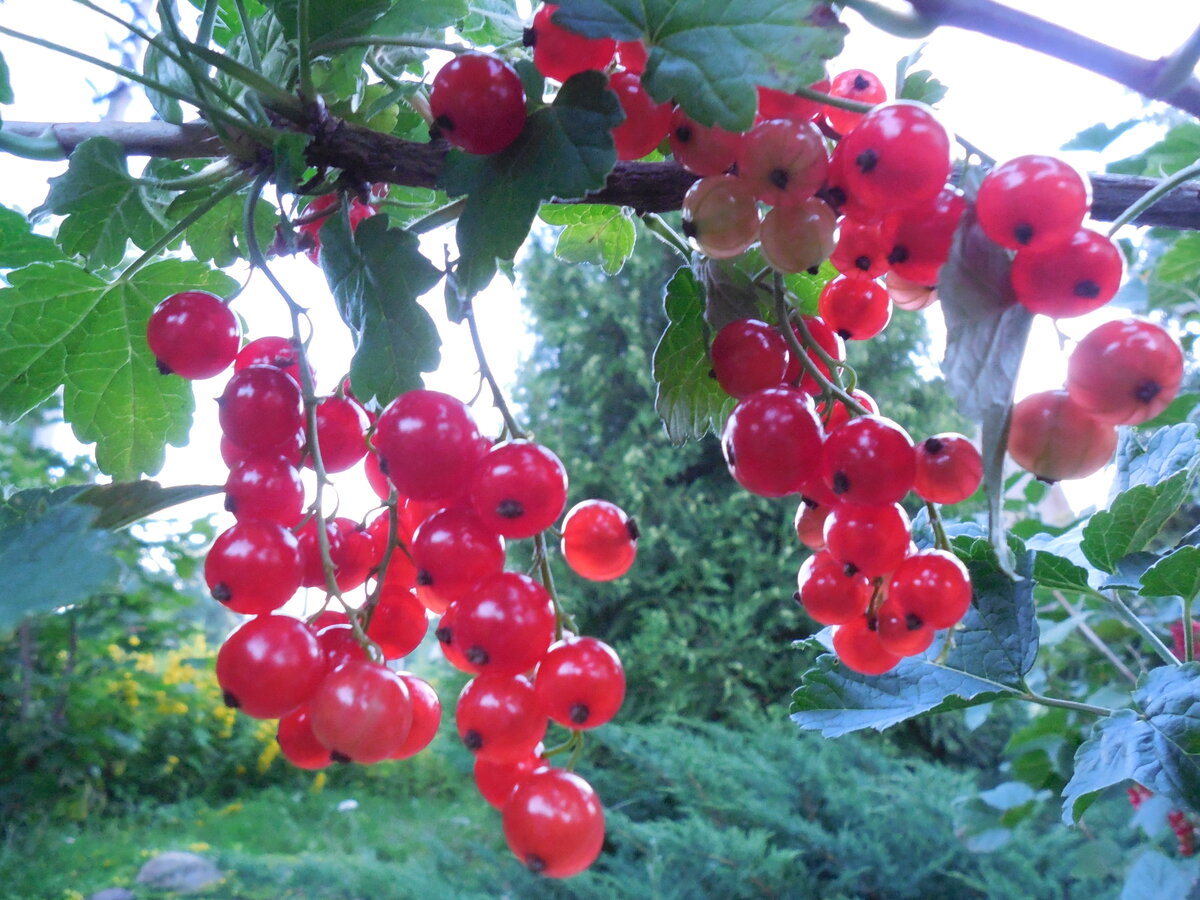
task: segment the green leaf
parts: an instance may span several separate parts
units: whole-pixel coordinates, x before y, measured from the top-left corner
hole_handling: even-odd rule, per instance
[[[1140,593],[1145,596],[1156,597],[1178,596],[1188,603],[1200,593],[1200,547],[1186,546],[1173,551],[1151,567],[1143,574]]]
[[[1128,554],[1144,550],[1182,503],[1188,494],[1191,475],[1187,472],[1180,472],[1156,485],[1138,485],[1117,496],[1108,509],[1095,513],[1083,530],[1082,550],[1089,561],[1098,568],[1109,573],[1115,572],[1118,561]]]
[[[1186,811],[1200,812],[1200,663],[1189,663],[1181,666],[1164,666],[1152,670],[1143,677],[1133,695],[1135,709],[1119,710],[1096,724],[1088,738],[1076,752],[1074,774],[1064,790],[1063,821],[1073,823],[1096,792],[1128,780],[1142,785]]]
[[[181,485],[163,488],[158,482],[150,480],[139,481],[76,485],[50,489],[40,488],[19,491],[9,496],[0,507],[0,526],[6,525],[18,518],[35,514],[42,508],[67,502],[85,505],[96,510],[96,517],[91,524],[92,528],[114,531],[173,506],[223,492],[224,485]]]
[[[1183,898],[1195,896],[1194,890],[1200,881],[1200,861],[1194,858],[1184,859],[1170,858],[1155,850],[1147,850],[1131,865],[1126,873],[1119,900],[1163,900],[1167,898]]]
[[[1012,549],[1021,581],[1013,581],[1002,569],[988,541],[963,537],[953,543],[970,570],[974,592],[972,605],[955,634],[955,644],[944,664],[936,662],[939,644],[925,656],[905,658],[890,672],[877,676],[860,675],[841,665],[831,653],[818,658],[815,667],[802,675],[802,683],[793,696],[791,718],[805,730],[818,730],[828,738],[867,728],[881,730],[918,715],[986,703],[1022,689],[1022,678],[1032,665],[1037,653],[1037,632],[1032,595],[1032,555],[1014,540]]]
[[[119,479],[132,480],[140,473],[155,473],[163,464],[165,443],[182,445],[187,439],[193,405],[191,386],[186,380],[160,375],[145,340],[146,323],[153,306],[174,292],[202,289],[225,295],[237,286],[232,279],[197,262],[166,260],[145,267],[128,280],[110,284],[70,263],[35,264],[9,274],[11,286],[0,293],[0,416],[11,421],[49,397],[60,385],[64,387],[64,416],[81,442],[97,444],[96,457],[101,469]]]
[[[447,157],[438,185],[452,196],[467,194],[467,203],[458,221],[456,234],[460,257],[456,271],[458,290],[467,298],[486,287],[496,272],[497,259],[512,259],[528,233],[542,200],[576,199],[602,187],[617,158],[610,130],[623,119],[617,96],[607,89],[607,79],[600,72],[588,71],[572,77],[558,92],[552,105],[532,112],[521,135],[511,146],[496,154],[482,157],[453,150]]]
[[[1183,423],[1163,428],[1150,435],[1132,431],[1124,431],[1116,454],[1117,471],[1111,491],[1110,501],[1119,493],[1139,484],[1156,485],[1180,472],[1193,473],[1200,459],[1200,440],[1197,433],[1197,424]]]
[[[669,439],[676,444],[699,439],[709,432],[718,434],[736,402],[721,389],[712,373],[712,366],[708,351],[708,327],[704,319],[705,299],[703,288],[691,269],[679,269],[666,287],[664,302],[668,325],[654,352],[653,375],[657,388],[655,407],[664,424]]]
[[[729,131],[746,131],[753,123],[757,107],[756,85],[785,90],[817,82],[824,74],[824,62],[840,53],[846,29],[827,6],[814,0],[669,0],[563,0],[551,21],[590,37],[614,37],[620,40],[643,40],[650,51],[643,81],[651,95],[660,102],[675,100],[692,118],[705,125],[717,124]]]
[[[1143,576],[1147,570],[1157,562],[1160,557],[1154,553],[1142,552],[1136,552],[1127,555],[1118,560],[1113,573],[1101,581],[1099,585],[1099,590],[1125,590],[1137,592],[1141,589]]]
[[[632,253],[635,244],[636,232],[631,214],[627,209],[610,206],[583,204],[567,205],[543,205],[539,215],[549,225],[566,226],[559,232],[555,248],[555,256],[570,263],[589,263],[600,266],[607,275],[616,275]]]
[[[1167,426],[1188,422],[1197,408],[1200,404],[1200,393],[1184,393],[1177,396],[1158,416],[1137,426],[1139,430],[1152,431]]]
[[[310,136],[294,132],[284,132],[277,137],[273,149],[273,155],[275,166],[275,180],[280,190],[285,193],[295,193],[296,189],[303,180],[308,166],[305,154],[310,141]]]
[[[14,97],[11,85],[8,66],[2,54],[0,54],[0,103],[5,104],[10,104],[14,102]]]
[[[907,75],[899,94],[899,98],[923,103],[932,106],[944,99],[949,89],[928,70],[918,70]]]
[[[1076,593],[1086,593],[1090,591],[1087,570],[1065,558],[1046,551],[1038,551],[1035,556],[1034,577],[1039,585],[1051,590],[1064,590]]]
[[[1115,126],[1110,127],[1102,123],[1097,123],[1082,131],[1061,147],[1064,150],[1075,150],[1099,152],[1105,149],[1118,137],[1140,122],[1137,120],[1128,120]]]
[[[146,187],[138,184],[128,173],[126,159],[120,144],[107,138],[95,137],[82,142],[71,155],[67,173],[49,180],[51,188],[45,205],[54,214],[66,216],[60,227],[57,238],[59,245],[69,254],[78,254],[85,257],[89,266],[115,267],[125,256],[127,241],[131,239],[141,249],[149,248],[167,229],[163,201]]]
[[[795,299],[792,305],[801,315],[814,316],[818,314],[819,297],[826,284],[839,274],[828,259],[821,263],[818,273],[814,275],[804,272],[785,275],[784,281],[787,289]]]
[[[249,250],[244,231],[246,197],[242,194],[235,193],[221,201],[202,217],[187,228],[184,237],[197,260],[210,261],[216,266],[224,268],[238,260],[249,258]],[[272,241],[278,214],[272,205],[260,197],[255,203],[255,231],[260,247],[266,248]],[[213,189],[198,189],[185,192],[177,196],[166,211],[167,217],[175,221],[181,221],[202,203],[211,198]]]
[[[392,4],[387,0],[308,0],[309,34],[312,40],[337,38],[370,33],[373,24]],[[266,0],[266,6],[272,10],[282,26],[285,35],[291,40],[297,36],[297,20],[298,0]],[[424,5],[420,4],[400,4],[416,6]]]
[[[115,579],[119,571],[112,534],[93,528],[97,510],[68,503],[43,506],[0,527],[0,571],[4,572],[5,589],[0,595],[0,636],[10,632],[26,615],[76,603],[97,592]]]
[[[517,10],[515,0],[470,0],[459,29],[460,36],[476,45],[499,45],[518,40],[522,37],[526,22]]]
[[[441,31],[452,26],[468,14],[468,0],[423,0],[418,3],[409,2],[393,3],[390,9],[372,25],[370,30],[372,34],[401,36],[406,35],[416,35],[433,31]]]
[[[705,299],[705,320],[715,333],[733,321],[749,318],[760,318],[759,307],[759,294],[750,276],[732,260],[700,257],[694,259],[693,268],[701,283]]]
[[[350,373],[355,394],[365,401],[374,396],[382,405],[404,392],[422,386],[421,373],[435,370],[440,360],[438,331],[427,311],[416,300],[435,286],[441,273],[419,253],[418,238],[409,232],[389,228],[387,216],[377,215],[364,220],[352,234],[345,210],[341,209],[322,226],[320,260],[341,316],[351,330],[356,349]]]
[[[26,216],[0,205],[0,269],[16,269],[34,262],[50,262],[64,259],[63,255],[53,239],[32,233]]]
[[[1200,234],[1186,233],[1178,236],[1160,258],[1154,272],[1155,277],[1160,281],[1169,283],[1192,282],[1200,278]]]
[[[158,43],[152,43],[147,47],[143,62],[143,72],[147,77],[176,89],[186,95],[194,94],[195,89],[190,78],[184,69],[164,53]],[[146,86],[145,94],[159,118],[169,123],[178,125],[183,123],[182,109],[178,99]]]
[[[1110,165],[1110,171],[1159,177],[1173,173],[1194,163],[1200,156],[1200,123],[1186,122],[1171,128],[1163,139],[1139,155]]]

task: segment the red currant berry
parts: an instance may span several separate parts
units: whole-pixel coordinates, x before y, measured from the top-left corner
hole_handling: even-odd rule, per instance
[[[538,705],[532,683],[523,675],[511,676],[485,674],[472,679],[462,690],[456,706],[456,721],[458,733],[465,746],[478,757],[497,761],[521,759],[529,754],[543,738],[547,727],[547,718]]]
[[[1016,463],[1042,480],[1048,482],[1085,477],[1101,469],[1111,458],[1116,448],[1118,434],[1113,424],[1101,422],[1075,404],[1064,389],[1033,394],[1018,402],[1013,408],[1008,443],[1008,452]]]
[[[458,55],[438,71],[432,82],[429,99],[430,108],[438,134],[454,145],[474,154],[493,154],[505,149],[517,139],[524,127],[526,118],[526,98],[521,80],[514,69],[501,59],[483,53],[467,52]]]
[[[616,41],[608,38],[590,39],[565,29],[551,20],[558,8],[557,4],[543,4],[534,17],[532,26],[526,30],[524,37],[525,46],[532,46],[534,65],[543,76],[563,82],[579,72],[605,69],[611,61],[617,49]]]
[[[714,338],[711,350],[714,374],[722,389],[735,398],[742,399],[759,390],[782,385],[787,372],[788,346],[780,332],[766,322],[755,319],[740,319],[725,325]]]
[[[820,102],[786,91],[757,86],[758,102],[757,120],[785,119],[797,122],[810,122],[820,116],[825,107]],[[808,86],[813,90],[824,93],[828,92],[832,84],[827,78]]]
[[[878,278],[887,271],[887,259],[892,242],[895,226],[894,217],[861,221],[846,215],[839,225],[837,242],[830,258],[831,263],[842,275],[871,278]]]
[[[235,373],[251,366],[263,365],[281,369],[289,375],[298,385],[303,384],[300,369],[300,350],[292,339],[276,336],[267,336],[250,341],[237,355],[234,361]],[[309,372],[315,377],[310,365]]]
[[[470,489],[471,500],[483,524],[491,530],[511,540],[531,537],[553,524],[561,514],[565,505],[567,490],[567,475],[562,463],[554,453],[542,445],[527,441],[513,441],[494,445],[475,467]]]
[[[225,485],[225,509],[233,514],[238,521],[267,521],[290,527],[298,523],[303,513],[304,499],[304,487],[298,471],[284,458],[280,456],[255,455],[237,463],[231,470]]]
[[[880,642],[888,652],[901,656],[913,656],[924,652],[933,643],[934,631],[918,615],[906,609],[890,597],[882,604],[876,615],[877,629]]]
[[[875,617],[863,614],[838,627],[833,636],[833,647],[841,662],[849,668],[861,674],[878,675],[888,671],[900,662],[901,656],[889,652],[881,642]]]
[[[312,731],[310,715],[307,705],[301,705],[280,719],[277,730],[276,738],[283,756],[297,768],[312,770],[325,768],[333,762],[331,751],[317,740]]]
[[[830,256],[834,248],[835,217],[829,206],[822,200],[811,198],[798,205],[774,207],[763,217],[760,228],[761,249],[768,264],[778,271],[796,273],[812,269]]]
[[[644,72],[648,59],[648,51],[644,43],[638,39],[630,41],[621,41],[616,43],[616,52],[619,65],[626,70],[639,75]]]
[[[623,667],[615,651],[602,641],[589,637],[571,637],[553,644],[538,667],[535,682],[535,690],[542,709],[554,721],[570,729],[591,729],[610,721],[621,707],[625,693],[625,676]]]
[[[1166,330],[1142,319],[1128,318],[1100,325],[1081,340],[1069,358],[1066,388],[1073,402],[1099,420],[1124,425],[1140,424],[1160,414],[1177,395],[1183,374],[1183,356],[1179,344]]]
[[[401,744],[391,752],[389,759],[406,759],[414,756],[430,744],[437,733],[441,719],[441,705],[437,693],[427,681],[409,673],[402,672],[397,674],[408,690],[412,711],[412,722],[407,736]]]
[[[833,507],[805,498],[798,506],[792,523],[801,544],[814,551],[825,549],[824,528],[825,522]]]
[[[976,491],[982,479],[983,465],[980,453],[965,436],[955,433],[942,433],[931,437],[915,447],[916,473],[914,479],[914,489],[919,496],[928,501],[944,504],[954,504],[966,499]]]
[[[1029,155],[1015,158],[993,168],[981,182],[976,199],[976,212],[979,224],[989,239],[1009,249],[1044,249],[1067,239],[1079,229],[1090,207],[1090,187],[1073,167],[1053,156]]]
[[[850,571],[871,578],[882,576],[896,569],[906,557],[911,539],[909,518],[902,507],[895,503],[884,505],[861,505],[854,503],[843,503],[834,509],[826,521],[825,536],[827,551],[831,557]]]
[[[322,650],[328,672],[332,671],[349,661],[369,662],[370,658],[365,648],[355,635],[347,616],[346,622],[327,625],[317,632],[317,638]]]
[[[503,829],[509,848],[530,871],[547,877],[564,878],[577,874],[590,866],[602,848],[605,830],[603,808],[592,787],[578,775],[561,769],[548,768],[530,774],[516,786],[503,808]]]
[[[817,408],[818,415],[822,418],[827,433],[853,417],[843,402],[839,399],[833,399],[832,406],[826,401],[821,402]],[[856,388],[849,393],[870,415],[879,415],[880,411],[877,402],[866,392]]]
[[[941,267],[948,257],[953,236],[967,204],[961,193],[952,188],[944,188],[934,199],[920,206],[905,210],[897,215],[887,258],[890,271],[905,279],[924,285],[936,285]]]
[[[879,104],[887,101],[887,91],[880,79],[868,70],[852,69],[834,76],[827,92],[835,97],[870,104]],[[846,135],[862,121],[864,113],[826,105],[825,112],[830,125],[841,134]]]
[[[873,109],[841,142],[845,155],[844,174],[849,192],[858,202],[880,214],[926,203],[938,195],[948,178],[950,168],[949,135],[927,106],[907,101],[896,101]]]
[[[806,349],[809,363],[827,378],[831,377],[830,369],[815,348],[820,347],[832,360],[843,361],[846,355],[845,345],[842,339],[822,318],[805,316],[801,319],[812,339],[811,341],[797,328],[793,329],[799,346]],[[792,357],[789,352],[789,365],[785,378],[786,384],[792,384],[799,378],[799,387],[802,391],[815,396],[825,391],[816,379],[800,361]]]
[[[326,674],[325,660],[315,634],[306,623],[285,615],[260,615],[242,624],[228,636],[217,653],[215,669],[226,705],[237,709],[254,718],[279,718],[309,700]]]
[[[848,573],[846,565],[836,560],[827,552],[819,552],[808,558],[802,565],[797,576],[798,591],[796,597],[811,618],[823,625],[842,625],[864,615],[872,597],[872,585],[866,576],[855,571]]]
[[[387,660],[405,658],[418,647],[428,631],[428,623],[426,609],[417,598],[413,590],[395,586],[385,582],[381,589],[379,600],[372,614],[366,635],[379,646]]]
[[[304,408],[300,389],[292,378],[280,369],[268,366],[254,365],[237,372],[229,380],[219,401],[219,420],[223,433],[235,444],[247,450],[268,452],[295,439],[295,435],[303,426]]]
[[[438,511],[425,520],[415,532],[410,548],[413,562],[417,568],[418,594],[433,593],[442,606],[462,597],[480,580],[503,569],[505,558],[505,544],[503,538],[485,525],[474,510],[464,507],[455,507]],[[423,596],[422,602],[429,603]]]
[[[351,590],[362,585],[378,561],[375,551],[375,543],[372,537],[362,525],[354,520],[344,517],[338,517],[331,520],[329,524],[331,529],[337,531],[337,539],[331,547],[331,559],[335,568],[335,580],[338,587],[343,592]]]
[[[436,391],[412,390],[393,400],[379,416],[373,442],[382,459],[384,471],[401,495],[417,500],[443,503],[465,494],[475,467],[487,448],[467,407],[455,398]]]
[[[848,178],[848,169],[853,166],[853,161],[847,158],[844,140],[835,146],[831,154],[825,184],[820,193],[821,198],[825,200],[837,214],[850,216],[861,221],[869,220],[877,215],[876,211],[862,202],[852,194]]]
[[[403,745],[411,729],[413,717],[411,698],[406,684],[398,675],[384,666],[371,662],[350,660],[327,675],[309,704],[313,732],[321,743],[330,748],[335,761],[351,761],[369,765],[387,758]]]
[[[472,673],[491,673],[503,675],[516,675],[533,669],[543,657],[554,638],[556,619],[553,603],[544,588],[530,577],[520,573],[503,572],[483,579],[470,591],[456,601],[452,627],[443,626],[449,633],[450,640]],[[443,630],[439,628],[439,640],[446,644]]]
[[[319,264],[319,256],[321,244],[320,235],[321,230],[330,216],[342,202],[339,194],[331,193],[316,197],[303,209],[303,221],[297,225],[297,231],[304,236],[301,247],[307,246],[306,255],[313,264]],[[352,232],[356,229],[361,222],[377,213],[377,209],[355,197],[350,203],[347,215]]]
[[[760,122],[744,135],[738,155],[738,177],[748,185],[758,199],[771,205],[797,205],[812,197],[824,182],[828,168],[828,155],[819,130],[811,122],[797,123],[783,119]]]
[[[239,329],[236,317],[219,297],[202,291],[186,291],[169,296],[154,308],[147,323],[147,342],[163,375],[173,373],[190,380],[209,378],[225,370],[233,361],[238,352]]]
[[[247,615],[256,615],[268,613],[280,607],[292,597],[300,586],[301,570],[300,552],[296,539],[287,529],[273,522],[253,521],[237,523],[217,537],[205,560],[205,579],[213,597],[235,612]]]
[[[935,286],[921,284],[902,277],[893,270],[885,276],[884,281],[886,288],[894,306],[907,311],[919,311],[932,305],[938,298]]]
[[[712,258],[727,258],[739,255],[753,244],[758,235],[759,221],[757,202],[752,188],[739,178],[728,175],[719,175],[700,179],[691,186],[685,195],[682,208],[683,232],[696,249]]]
[[[1020,250],[1012,262],[1011,282],[1018,301],[1032,312],[1058,318],[1079,316],[1103,306],[1114,296],[1120,284],[1123,268],[1122,256],[1116,245],[1106,236],[1086,228],[1081,228],[1065,242],[1053,245],[1043,250]]]
[[[722,438],[722,449],[731,474],[742,487],[760,496],[777,497],[800,491],[821,457],[822,430],[809,396],[800,390],[791,388],[772,388],[759,391],[738,403],[726,423]]]
[[[301,585],[310,588],[327,588],[327,582],[315,517],[310,517],[296,534],[302,567]],[[328,519],[324,525],[331,558],[341,550],[341,530]]]
[[[592,581],[608,581],[624,575],[632,565],[636,556],[639,533],[635,522],[619,507],[605,500],[590,499],[581,502],[572,507],[563,520],[561,548],[565,562],[577,574]]]
[[[316,407],[317,437],[323,468],[328,473],[342,472],[350,468],[366,455],[367,450],[365,433],[370,423],[365,410],[357,401],[349,397],[331,396],[321,401]],[[316,467],[311,455],[306,464],[311,468]]]
[[[527,756],[516,761],[494,762],[476,757],[473,769],[474,782],[481,795],[490,805],[501,810],[517,785],[532,773],[550,768],[539,747]]]
[[[971,583],[966,567],[952,554],[942,550],[930,549],[909,555],[893,572],[888,583],[888,603],[907,614],[912,614],[930,629],[948,628],[957,623],[968,610],[971,598]]]
[[[222,435],[220,442],[220,453],[222,461],[228,468],[233,469],[241,462],[260,457],[282,457],[294,468],[299,467],[304,459],[307,440],[303,429],[298,429],[294,436],[280,445],[264,451],[249,450],[241,447],[229,440],[226,436]]]
[[[743,134],[728,132],[718,126],[706,127],[689,118],[680,107],[675,107],[672,112],[668,137],[672,154],[683,167],[696,174],[703,176],[712,176],[724,174],[736,163]]]
[[[639,74],[618,69],[609,76],[609,86],[616,94],[626,118],[612,130],[612,135],[619,160],[640,160],[660,145],[666,137],[671,125],[671,106],[669,102],[657,103],[644,88]]]
[[[878,335],[890,321],[892,304],[887,291],[882,285],[868,277],[842,275],[827,283],[819,296],[818,306],[820,318],[844,340],[867,340]]]
[[[892,420],[882,416],[868,415],[852,419],[833,429],[827,438],[821,460],[821,473],[826,485],[844,501],[865,504],[885,504],[898,502],[912,489],[916,464],[912,441],[906,431]]]

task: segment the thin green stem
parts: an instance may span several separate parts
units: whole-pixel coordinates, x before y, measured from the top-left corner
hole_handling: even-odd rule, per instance
[[[1131,222],[1152,206],[1162,197],[1180,185],[1200,175],[1200,162],[1196,162],[1174,173],[1160,182],[1144,194],[1126,209],[1113,221],[1108,230],[1108,236],[1112,237],[1119,228]]]
[[[842,97],[835,96],[806,86],[791,88],[788,92],[826,105],[831,106],[855,112],[865,113],[873,109],[875,105]]]
[[[484,353],[473,308],[473,303],[469,300],[464,303],[464,318],[467,324],[481,374],[487,382],[491,390],[494,404],[499,411],[512,438],[517,439],[529,437],[516,421],[488,364]]]
[[[691,262],[692,250],[685,239],[673,230],[661,215],[654,213],[643,213],[640,218],[651,233],[680,254],[686,262]]]
[[[315,99],[315,93],[312,72],[312,53],[311,46],[309,6],[308,0],[298,0],[297,9],[297,30],[298,42],[299,84],[301,97],[310,101]]]
[[[844,6],[855,10],[869,23],[885,31],[903,38],[919,38],[927,36],[936,28],[937,22],[918,13],[913,9],[901,11],[890,8],[872,0],[842,0]]]
[[[1195,597],[1183,599],[1182,621],[1184,641],[1184,662],[1192,662],[1195,658],[1195,640],[1192,623],[1192,607]]]
[[[1132,683],[1136,684],[1138,678],[1133,672],[1097,634],[1086,622],[1081,612],[1073,607],[1061,591],[1053,590],[1052,595],[1068,616],[1076,622],[1076,626],[1087,641],[1093,645],[1113,666],[1122,676]]]
[[[41,161],[56,161],[66,159],[69,155],[50,130],[38,137],[30,137],[6,131],[0,125],[0,150],[22,158]]]
[[[534,538],[535,552],[541,583],[551,598],[553,605],[556,619],[555,628],[555,640],[561,640],[567,630],[577,634],[579,629],[573,618],[562,605],[557,592],[549,559],[548,550],[544,532],[540,532]]]
[[[433,211],[409,224],[407,229],[410,233],[419,234],[426,233],[456,220],[461,214],[466,205],[466,198],[462,197]]]
[[[240,168],[230,159],[222,158],[204,167],[201,171],[173,179],[136,178],[132,180],[137,184],[170,191],[183,191],[217,184],[235,174]]]
[[[223,185],[209,196],[141,255],[126,267],[117,280],[121,282],[127,281],[139,270],[154,259],[167,247],[180,237],[193,225],[218,204],[245,186],[250,177],[244,173],[231,178]]]
[[[1177,665],[1180,661],[1173,652],[1136,614],[1124,601],[1116,590],[1107,594],[1095,593],[1110,604],[1134,631],[1140,635],[1163,661],[1170,665]]]
[[[462,45],[427,39],[404,36],[366,35],[315,41],[312,45],[312,52],[316,55],[324,55],[337,50],[363,46],[392,46],[442,50],[458,54],[472,49]]]
[[[290,120],[302,124],[307,124],[307,116],[302,101],[263,75],[228,56],[183,40],[180,45],[228,76],[257,92],[269,103],[274,110]]]
[[[1193,74],[1197,64],[1200,60],[1200,26],[1189,35],[1186,41],[1169,56],[1161,60],[1162,67],[1154,81],[1153,88],[1153,96],[1167,96],[1184,85]]]
[[[251,20],[243,0],[235,0],[235,4],[252,67],[256,72],[261,72],[263,67],[261,54],[251,26]]]
[[[938,509],[937,505],[931,501],[926,501],[926,507],[929,517],[930,524],[935,536],[935,544],[936,548],[947,552],[953,552]]]
[[[218,0],[206,0],[198,28],[196,42],[199,46],[207,47],[211,41],[220,4]]]
[[[1020,699],[1048,707],[1065,709],[1103,717],[1111,716],[1114,711],[1108,708],[1075,701],[1045,696],[1029,692],[1015,694]]]

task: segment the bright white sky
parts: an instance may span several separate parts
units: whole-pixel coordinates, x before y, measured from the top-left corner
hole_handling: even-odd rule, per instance
[[[946,123],[1000,160],[1033,151],[1053,153],[1081,129],[1099,120],[1114,124],[1141,112],[1141,100],[1103,78],[988,38],[956,30],[941,30],[930,37],[922,64],[951,88],[941,107]],[[1126,0],[1021,0],[1011,3],[1129,51],[1153,58],[1171,51],[1200,22],[1200,10],[1193,0],[1146,0],[1133,16]],[[92,101],[114,84],[108,73],[2,36],[0,50],[9,65],[17,103],[0,109],[6,120],[83,121],[97,118],[100,109]],[[116,25],[67,0],[6,0],[0,8],[2,24],[103,56],[108,52],[107,35],[123,37]],[[345,368],[352,348],[322,282],[306,258],[277,261],[273,270],[311,309],[318,336],[316,347],[319,389],[333,389]],[[502,277],[475,303],[490,361],[502,380],[511,379],[525,342],[517,297]],[[224,480],[224,471],[214,463],[218,431],[214,404],[206,399],[220,394],[223,377],[197,385],[198,410],[194,442],[186,448],[171,449],[166,468],[158,477],[166,483]],[[854,67],[871,69],[890,82],[896,60],[912,51],[917,44],[879,33],[847,12],[851,35],[834,71]],[[28,211],[44,200],[46,179],[62,170],[62,165],[30,162],[0,157],[0,196],[6,204]],[[443,327],[443,367],[428,384],[466,399],[476,394],[477,378],[465,327]],[[1035,336],[1034,365],[1025,366],[1018,394],[1062,385],[1066,359],[1048,322],[1041,322]],[[251,336],[289,332],[283,303],[258,278],[234,306],[249,321]],[[1116,314],[1110,309],[1088,320],[1062,322],[1063,331],[1074,338]],[[344,489],[342,511],[355,516],[370,499]],[[1078,505],[1094,502],[1096,487],[1085,483],[1069,488]],[[441,320],[443,306],[440,286],[428,298],[427,307]],[[433,235],[425,248],[438,261],[446,234]],[[201,502],[179,512],[186,516],[203,515],[218,504]],[[1099,160],[1085,156],[1075,160],[1084,168],[1097,168]],[[128,119],[145,118],[147,106],[132,107]]]

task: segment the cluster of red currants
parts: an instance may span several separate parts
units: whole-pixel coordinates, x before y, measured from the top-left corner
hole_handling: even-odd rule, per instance
[[[278,738],[282,754],[297,766],[315,770],[336,761],[367,763],[410,757],[428,745],[440,727],[441,705],[431,684],[388,664],[412,653],[427,635],[429,614],[442,616],[435,633],[447,660],[473,676],[455,705],[459,736],[476,758],[476,782],[488,802],[502,808],[505,834],[515,854],[532,870],[557,878],[575,874],[592,863],[605,835],[602,806],[585,779],[549,765],[539,746],[551,719],[576,733],[611,720],[624,699],[625,675],[615,651],[597,639],[564,634],[563,615],[546,587],[523,573],[505,571],[505,541],[540,536],[562,516],[567,496],[567,472],[551,450],[528,440],[494,443],[483,437],[465,404],[437,391],[415,390],[397,397],[374,418],[346,387],[314,404],[315,442],[308,439],[299,347],[286,338],[264,337],[240,347],[236,319],[219,297],[190,291],[165,299],[150,316],[147,340],[163,371],[203,379],[235,367],[219,401],[223,459],[230,466],[225,503],[237,522],[217,537],[205,561],[205,577],[214,598],[248,619],[231,633],[217,653],[217,675],[227,703],[256,718],[279,719]],[[562,522],[560,547],[567,565],[583,577],[604,582],[626,573],[636,557],[637,526],[616,506],[603,500],[585,500],[571,509]],[[307,464],[326,474],[344,472],[365,460],[365,476],[385,506],[365,524],[341,516],[326,520],[306,504],[300,466]],[[277,612],[303,587],[323,589],[330,599],[363,588],[366,600],[302,619]]]

